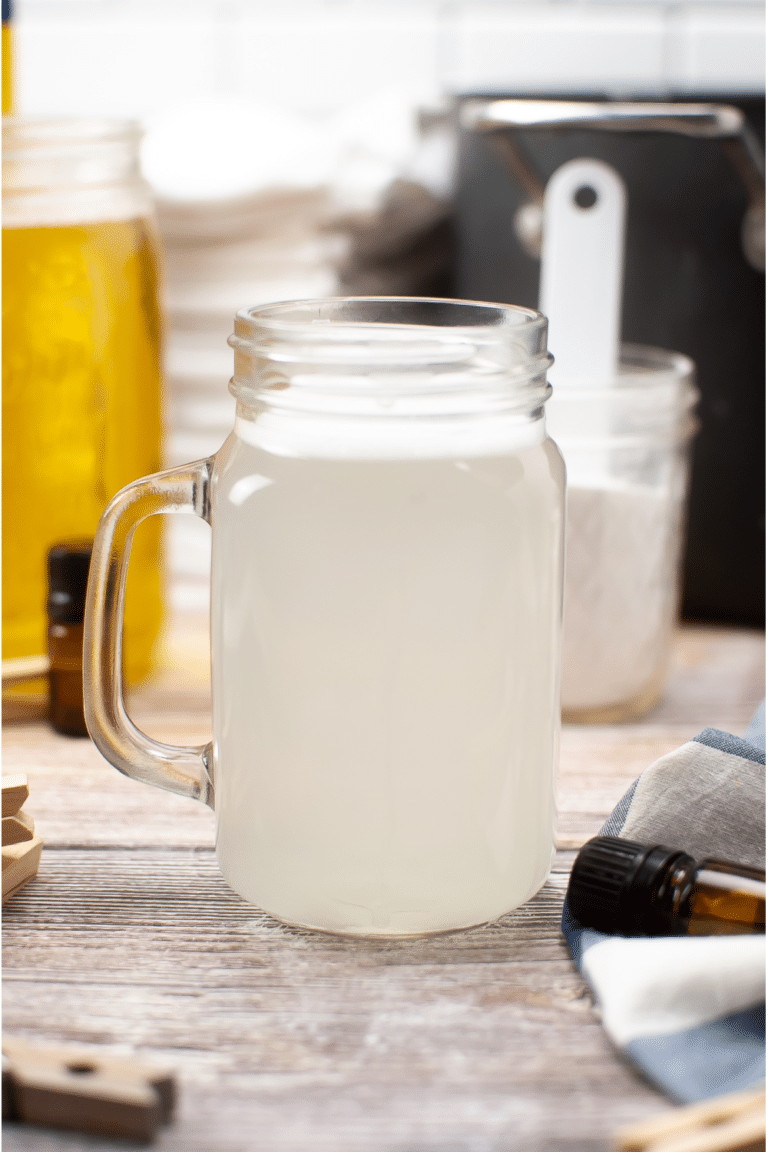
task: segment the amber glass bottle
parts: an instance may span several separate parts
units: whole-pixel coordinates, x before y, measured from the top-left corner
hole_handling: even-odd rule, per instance
[[[712,859],[696,860],[684,852],[659,845],[645,845],[614,837],[595,837],[582,848],[574,864],[568,888],[568,905],[571,912],[583,925],[604,932],[623,935],[691,935],[765,933],[765,872],[748,866]]]
[[[88,736],[83,709],[83,620],[92,540],[69,541],[53,547],[48,554],[48,650],[50,662],[49,682],[50,686],[50,722],[55,730],[68,736]]]

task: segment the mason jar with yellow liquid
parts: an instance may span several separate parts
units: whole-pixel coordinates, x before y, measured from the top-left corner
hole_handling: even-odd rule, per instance
[[[157,258],[150,191],[138,172],[138,126],[112,121],[7,118],[3,123],[3,339],[2,468],[3,480],[2,571],[3,660],[33,656],[46,652],[46,558],[50,547],[70,539],[92,536],[107,502],[123,485],[159,467],[161,432]],[[139,527],[133,543],[124,630],[124,671],[129,684],[150,674],[162,617],[159,519],[153,518]]]

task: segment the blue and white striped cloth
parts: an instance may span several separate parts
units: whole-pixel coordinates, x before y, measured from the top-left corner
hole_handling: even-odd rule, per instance
[[[629,938],[609,935],[586,929],[571,916],[566,900],[561,924],[576,964],[595,992],[604,1026],[612,1041],[660,1088],[677,1102],[688,1103],[761,1084],[765,1078],[765,936],[737,936]],[[710,856],[758,867],[765,867],[765,715],[763,706],[743,739],[710,728],[649,767],[623,797],[600,833],[682,849],[697,859]]]

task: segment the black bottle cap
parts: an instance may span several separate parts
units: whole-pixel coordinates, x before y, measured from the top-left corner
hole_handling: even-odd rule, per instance
[[[653,935],[669,931],[663,910],[655,904],[655,898],[670,865],[694,861],[683,852],[660,845],[645,845],[615,837],[595,837],[582,848],[573,866],[567,893],[568,904],[572,915],[586,927],[613,934],[630,935],[644,934]]]
[[[83,621],[89,568],[93,541],[89,539],[79,539],[61,543],[51,548],[48,554],[48,594],[47,609],[50,623],[79,623]]]

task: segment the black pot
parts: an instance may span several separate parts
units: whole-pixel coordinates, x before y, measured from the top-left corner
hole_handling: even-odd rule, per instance
[[[686,618],[754,626],[765,625],[765,275],[746,261],[740,234],[748,203],[746,187],[717,139],[692,139],[660,132],[616,133],[581,128],[577,130],[525,129],[524,150],[545,182],[562,163],[581,156],[604,160],[619,172],[627,185],[628,205],[622,340],[686,353],[697,363],[701,428],[694,442],[688,529],[683,572],[683,612]],[[457,185],[454,290],[456,297],[538,306],[539,262],[525,250],[512,227],[513,215],[530,197],[490,138],[477,130],[461,131]],[[764,142],[765,100],[756,98],[728,99],[727,103],[742,108],[758,137]]]

